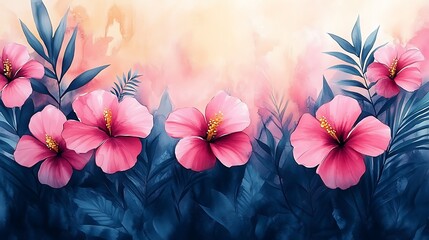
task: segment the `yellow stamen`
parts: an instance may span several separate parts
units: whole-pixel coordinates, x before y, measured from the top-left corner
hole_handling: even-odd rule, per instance
[[[223,114],[220,110],[218,113],[216,113],[214,117],[209,119],[207,134],[207,138],[206,136],[207,141],[211,141],[215,137],[217,133],[217,129],[223,120]]]
[[[46,134],[45,137],[45,141],[46,145],[50,151],[51,150],[52,150],[56,152],[57,154],[59,150],[59,146],[57,142],[50,136]]]
[[[397,69],[398,60],[399,59],[395,58],[392,63],[389,69],[389,76],[392,80],[395,77],[397,72],[396,73]]]
[[[3,71],[5,76],[10,79],[12,76],[12,65],[10,61],[8,60],[10,59],[5,59],[7,60],[3,61]]]
[[[110,109],[105,109],[103,113],[105,122],[106,122],[106,126],[109,132],[110,135],[112,133],[111,129],[112,125],[111,127],[112,119],[112,113]]]
[[[340,143],[340,141],[337,136],[336,134],[336,130],[332,127],[324,116],[323,115],[320,119],[319,117],[320,126],[326,130],[328,134],[332,137],[339,143]]]

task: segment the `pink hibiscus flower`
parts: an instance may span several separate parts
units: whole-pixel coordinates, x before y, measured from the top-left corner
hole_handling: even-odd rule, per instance
[[[250,122],[249,111],[246,104],[242,102],[237,98],[229,96],[224,92],[220,92],[209,102],[205,110],[205,118],[199,110],[192,108],[185,108],[179,109],[170,114],[166,121],[166,131],[171,137],[178,138],[182,138],[178,143],[175,149],[175,155],[180,164],[186,168],[196,171],[202,171],[214,167],[217,158],[224,165],[228,167],[245,164],[249,159],[252,149],[249,137],[242,131],[249,126]]]
[[[295,159],[298,164],[311,168],[319,165],[316,172],[319,174],[326,186],[333,189],[338,187],[344,189],[357,184],[365,171],[365,164],[363,160],[363,155],[373,156],[377,156],[383,153],[387,148],[390,141],[390,128],[372,116],[366,117],[354,125],[356,121],[361,113],[361,108],[356,100],[345,96],[340,95],[335,97],[332,101],[321,106],[316,113],[316,118],[307,113],[302,116],[295,130],[291,136],[291,144],[293,147],[293,154]]]
[[[6,107],[21,107],[32,92],[32,86],[31,88],[30,78],[34,78],[41,79],[44,75],[44,66],[35,60],[31,60],[25,46],[18,44],[12,43],[7,45],[3,48],[2,57],[3,68],[0,68],[0,90],[2,93],[1,98]]]
[[[136,99],[128,97],[119,102],[117,97],[112,93],[102,90],[97,90],[90,93],[80,96],[73,102],[72,107],[80,121],[69,120],[64,125],[63,136],[66,142],[67,147],[74,150],[79,153],[85,153],[96,148],[95,158],[96,164],[106,173],[112,173],[127,170],[134,166],[142,149],[140,138],[144,138],[148,136],[153,126],[153,118],[146,107],[140,104]]]
[[[44,161],[41,165],[38,174],[39,181],[43,184],[46,184],[54,188],[59,188],[65,186],[70,180],[72,173],[72,168],[80,170],[84,167],[91,157],[91,153],[83,154],[78,154],[74,151],[67,148],[61,134],[63,130],[63,125],[66,121],[66,118],[60,110],[51,105],[47,105],[42,111],[35,114],[31,117],[29,124],[29,129],[33,136],[28,135],[24,135],[18,142],[14,155],[16,162],[25,167],[31,167],[40,161]]]
[[[399,45],[394,46],[387,46],[381,48],[375,52],[374,57],[376,61],[369,66],[366,73],[367,77],[370,82],[377,82],[375,86],[377,94],[384,97],[389,98],[398,94],[401,88],[407,91],[415,91],[422,85],[422,78],[420,70],[415,64],[425,59],[419,49],[415,48],[406,49]]]

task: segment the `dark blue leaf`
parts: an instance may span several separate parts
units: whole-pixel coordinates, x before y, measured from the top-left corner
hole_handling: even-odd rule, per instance
[[[63,17],[60,22],[54,34],[52,45],[52,56],[53,62],[52,60],[53,66],[56,66],[58,57],[61,50],[61,48],[64,38],[66,28],[67,24],[68,10],[67,12]]]
[[[46,76],[53,79],[57,79],[56,75],[51,70],[46,67],[44,67],[45,71],[45,76]]]
[[[388,43],[386,43],[382,45],[377,47],[377,48],[372,51],[368,57],[363,70],[365,74],[365,72],[366,72],[369,65],[374,62],[374,53],[380,48],[386,45]]]
[[[334,65],[328,69],[339,70],[346,73],[354,75],[359,77],[363,77],[359,70],[349,65],[341,64],[337,65]]]
[[[40,80],[32,79],[31,80],[31,85],[33,90],[39,93],[45,94],[49,95],[50,94],[47,88]]]
[[[7,108],[1,100],[0,102],[0,112],[8,123],[9,123],[10,126],[13,126],[14,123],[13,118],[13,113],[11,108]]]
[[[358,17],[356,21],[351,34],[352,40],[355,50],[355,54],[357,57],[361,57],[360,56],[362,45],[362,39],[360,25],[360,18]]]
[[[393,97],[387,100],[380,109],[377,114],[379,115],[386,111],[386,110],[396,101],[397,97],[398,96]]]
[[[42,57],[47,61],[50,62],[50,60],[47,56],[44,51],[44,49],[40,42],[37,39],[31,32],[25,24],[21,21],[20,20],[21,27],[27,40],[27,41],[31,47],[35,50],[38,55]]]
[[[48,14],[47,10],[42,0],[31,0],[31,3],[33,16],[39,35],[43,41],[48,52],[48,55],[51,56],[51,53],[52,31],[53,33],[51,21]]]
[[[62,96],[68,92],[75,90],[83,86],[89,82],[100,72],[109,66],[110,65],[102,65],[104,66],[97,67],[86,71],[82,73],[74,79],[62,95]]]
[[[17,132],[19,136],[23,136],[24,134],[28,133],[29,122],[34,112],[34,106],[33,102],[31,98],[27,99],[23,106],[21,108],[19,115],[18,121]]]
[[[362,101],[368,102],[370,105],[371,103],[368,99],[368,98],[359,93],[351,91],[346,90],[342,90],[342,92],[346,95],[351,97],[357,100]]]
[[[335,57],[347,63],[354,64],[352,65],[358,66],[357,62],[354,59],[347,55],[343,53],[339,52],[324,52],[327,54]]]
[[[64,53],[64,57],[62,63],[62,70],[60,79],[64,78],[63,77],[69,69],[71,65],[74,58],[75,50],[76,36],[77,32],[77,28],[76,26],[71,37],[67,45]]]
[[[373,47],[376,40],[379,28],[378,26],[367,38],[365,41],[362,51],[361,61],[361,65],[364,66],[365,60],[367,63],[366,65],[368,65],[368,63],[367,58],[369,53]]]
[[[332,90],[327,82],[326,78],[323,75],[323,86],[321,91],[315,104],[315,109],[319,108],[322,105],[330,101],[334,98],[334,95]]]
[[[367,89],[365,85],[359,81],[355,80],[341,80],[337,82],[339,85],[348,86],[358,87],[360,88]]]
[[[167,90],[165,90],[163,94],[158,108],[156,112],[158,112],[156,113],[162,115],[165,117],[166,117],[171,113],[172,109],[172,103],[171,103],[169,95]]]
[[[11,146],[11,145],[4,141],[0,139],[0,150],[8,152],[9,154],[13,154],[15,150],[14,147]]]
[[[346,40],[336,35],[329,33],[328,33],[339,45],[341,48],[350,53],[355,54],[355,48]]]

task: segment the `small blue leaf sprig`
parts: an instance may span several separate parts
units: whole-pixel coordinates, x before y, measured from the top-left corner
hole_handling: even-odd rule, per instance
[[[338,84],[348,89],[342,89],[342,93],[356,99],[364,104],[369,104],[371,107],[372,115],[377,116],[387,110],[387,106],[394,100],[390,99],[388,100],[380,96],[376,101],[375,99],[377,95],[376,93],[371,93],[371,89],[374,85],[374,83],[368,83],[365,74],[369,65],[374,61],[374,55],[375,51],[386,44],[381,45],[375,48],[374,47],[379,29],[379,26],[368,36],[362,46],[363,39],[362,38],[360,24],[360,19],[358,16],[351,33],[352,42],[351,43],[345,39],[329,32],[329,35],[346,53],[336,51],[324,52],[327,54],[340,60],[345,63],[332,66],[328,69],[337,70],[350,75],[353,79],[345,79],[338,81]],[[366,92],[366,96],[362,92],[362,91]],[[390,100],[389,104],[386,103]]]
[[[138,71],[132,72],[130,68],[127,74],[123,73],[122,77],[117,76],[117,82],[115,82],[113,87],[112,88],[111,93],[115,94],[119,100],[120,101],[126,96],[130,96],[134,97],[137,91],[138,86],[142,82],[138,79],[143,75],[138,74]]]
[[[34,49],[36,53],[44,59],[48,64],[45,68],[45,76],[56,81],[58,86],[56,95],[41,82],[33,79],[31,81],[33,90],[42,94],[49,95],[56,103],[61,110],[63,97],[68,93],[84,86],[100,73],[103,70],[110,65],[104,65],[87,70],[74,78],[68,86],[63,86],[62,81],[72,64],[74,59],[76,44],[76,38],[78,30],[77,25],[74,29],[71,37],[65,48],[60,72],[58,67],[59,65],[58,59],[63,45],[67,24],[68,12],[64,15],[54,33],[51,21],[47,10],[42,0],[31,0],[31,4],[34,21],[39,35],[42,40],[43,45],[29,29],[26,24],[20,21],[22,29],[29,45]]]

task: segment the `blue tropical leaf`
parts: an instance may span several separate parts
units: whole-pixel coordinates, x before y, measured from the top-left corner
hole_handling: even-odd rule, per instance
[[[364,74],[366,72],[369,65],[374,62],[375,58],[374,60],[374,53],[380,48],[386,45],[387,43],[384,44],[379,46],[372,51],[368,57],[364,67],[363,70]]]
[[[362,82],[355,80],[341,80],[337,82],[340,85],[346,86],[357,87],[365,89],[367,89],[367,88]]]
[[[57,78],[56,74],[51,71],[51,70],[46,67],[44,67],[45,72],[45,76],[46,76],[53,79],[57,79]]]
[[[360,93],[347,90],[344,90],[343,88],[342,92],[346,95],[351,97],[357,100],[366,102],[370,104],[371,104],[371,101],[366,97]]]
[[[359,77],[363,77],[359,70],[352,66],[343,64],[338,64],[340,65],[334,65],[328,69],[339,70],[346,73],[354,75]]]
[[[77,28],[76,26],[71,37],[67,45],[64,53],[64,57],[62,63],[62,68],[61,75],[60,79],[64,78],[63,77],[69,69],[71,65],[74,58],[75,50],[76,36],[77,32]]]
[[[356,53],[355,49],[352,44],[351,44],[346,40],[334,34],[328,33],[334,41],[336,41],[342,49],[348,52],[356,55]]]
[[[17,132],[19,136],[23,136],[23,135],[28,133],[29,132],[28,128],[30,119],[34,113],[34,107],[33,100],[30,98],[26,100],[26,101],[21,108],[17,115],[18,123],[17,128]]]
[[[31,80],[31,85],[33,90],[40,93],[45,94],[50,94],[47,88],[40,80],[32,79]]]
[[[68,87],[61,95],[62,96],[69,92],[77,89],[83,86],[89,82],[97,75],[103,70],[109,66],[110,65],[102,65],[104,66],[97,67],[86,71],[77,76],[71,83]]]
[[[332,90],[327,82],[326,78],[323,75],[323,86],[321,91],[316,101],[315,105],[315,109],[319,108],[322,105],[330,101],[334,98],[334,94]]]
[[[359,66],[357,62],[354,59],[347,55],[343,53],[339,52],[324,52],[327,54],[335,57],[347,63],[357,66]]]
[[[31,47],[35,50],[38,55],[42,57],[47,61],[50,62],[50,60],[48,56],[46,54],[43,47],[39,41],[22,21],[20,21],[21,27],[27,40],[27,41]]]
[[[47,10],[42,0],[31,0],[31,3],[33,16],[39,35],[43,41],[48,52],[48,55],[51,56],[52,36],[53,33],[51,21]]]
[[[364,64],[367,59],[368,55],[373,47],[376,40],[379,29],[379,27],[376,28],[367,38],[365,41],[362,51],[361,61],[361,65],[364,66]],[[369,63],[365,64],[368,65],[368,64]]]
[[[360,25],[360,18],[358,17],[352,30],[351,36],[352,38],[352,42],[354,46],[355,50],[355,55],[358,57],[360,57],[362,45],[362,39]]]
[[[61,20],[55,32],[53,37],[52,48],[52,63],[55,68],[56,66],[58,57],[61,50],[62,45],[64,38],[67,22],[68,12],[68,10]]]

